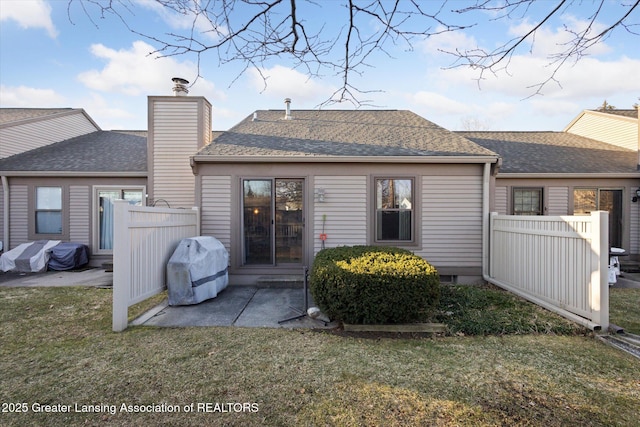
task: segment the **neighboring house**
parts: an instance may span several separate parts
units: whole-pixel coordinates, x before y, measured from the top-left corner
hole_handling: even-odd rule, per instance
[[[257,111],[226,132],[212,132],[212,105],[202,96],[152,96],[148,98],[148,132],[100,131],[82,110],[63,109],[36,117],[35,110],[11,109],[11,115],[3,114],[0,144],[13,147],[0,162],[0,237],[9,249],[27,241],[41,239],[69,240],[89,245],[94,266],[111,257],[109,200],[122,197],[136,203],[177,208],[200,208],[202,234],[217,237],[229,251],[231,281],[235,284],[255,283],[260,277],[301,273],[321,248],[345,245],[391,245],[407,248],[431,262],[447,280],[465,282],[481,278],[488,212],[558,215],[586,213],[597,208],[612,211],[611,243],[639,256],[640,203],[631,200],[639,186],[638,148],[629,147],[629,138],[638,138],[637,114],[634,135],[631,124],[634,119],[626,114],[583,112],[564,132],[450,132],[409,111],[385,110],[291,110],[289,101],[284,110]],[[33,133],[33,128],[54,129],[52,121],[67,117],[81,118],[75,134]],[[30,127],[19,129],[20,121],[3,119],[31,113]],[[600,136],[592,133],[588,119],[605,127]],[[31,138],[35,146],[23,145]],[[176,95],[184,95],[177,84]]]
[[[612,110],[604,112],[585,110],[563,132],[456,132],[503,157],[503,162],[491,193],[491,210],[506,214],[551,215],[583,215],[595,210],[607,210],[610,214],[610,246],[623,248],[636,260],[640,251],[640,202],[635,193],[640,187],[640,144],[638,138],[639,120],[637,110]]]
[[[99,126],[93,121],[83,109],[62,108],[51,109],[0,108],[0,159],[4,158],[56,142],[101,130]]]
[[[98,266],[104,261],[110,261],[112,256],[112,218],[110,214],[111,200],[122,198],[136,204],[144,203],[147,183],[147,166],[146,157],[147,145],[146,132],[97,131],[51,143],[0,160],[0,175],[2,182],[0,189],[0,240],[5,242],[6,250],[25,242],[44,239],[70,241],[88,245],[92,251],[91,263]],[[4,134],[0,142],[4,146],[9,144],[10,139]],[[48,128],[45,117],[39,127]],[[46,140],[51,134],[44,134]]]

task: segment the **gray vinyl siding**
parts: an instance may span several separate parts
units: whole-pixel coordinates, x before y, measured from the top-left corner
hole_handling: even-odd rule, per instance
[[[570,133],[594,139],[632,150],[638,150],[638,119],[634,119],[610,114],[593,112],[585,112],[567,131]]]
[[[4,235],[4,217],[5,213],[4,198],[4,191],[2,186],[0,182],[0,242],[3,242],[3,249],[7,249],[9,248],[4,248],[4,245],[6,245],[6,239]]]
[[[187,208],[194,206],[194,200],[192,190],[195,184],[194,177],[189,165],[188,157],[196,151],[198,134],[197,129],[197,103],[184,103],[162,102],[158,101],[154,105],[153,144],[153,197],[155,201],[166,200],[172,208],[182,207]]]
[[[494,211],[500,214],[508,214],[510,211],[508,204],[508,187],[504,186],[496,186],[495,190]]]
[[[225,247],[231,253],[231,176],[206,176],[202,178],[201,189],[202,193],[201,224],[201,234],[207,236],[212,236],[219,240]]]
[[[211,119],[212,109],[209,104],[205,103],[203,110],[202,122],[203,130],[203,139],[202,143],[198,146],[198,150],[204,146],[207,145],[211,142],[212,138],[212,128]]]
[[[234,283],[253,283],[251,276],[274,274],[297,274],[297,270],[284,266],[243,266],[240,261],[242,244],[241,195],[240,183],[243,177],[303,177],[306,181],[305,211],[306,215],[305,248],[305,263],[312,265],[314,256],[322,249],[321,232],[327,235],[325,248],[374,244],[374,221],[375,177],[404,175],[415,181],[414,207],[415,219],[414,241],[399,245],[425,258],[444,274],[479,275],[482,259],[482,218],[483,170],[480,165],[439,165],[351,164],[347,165],[283,164],[282,165],[258,164],[228,164],[204,165],[197,169],[202,219],[202,234],[215,236],[230,246],[231,264]],[[322,189],[325,196],[322,202],[317,194]],[[323,231],[323,215],[326,219]]]
[[[549,187],[547,191],[548,191],[548,209],[545,214],[553,216],[562,215],[568,215],[569,211],[569,187]]]
[[[80,243],[90,246],[90,218],[91,214],[90,205],[90,188],[87,186],[77,186],[71,185],[69,191],[69,238],[71,242]]]
[[[99,130],[81,111],[76,113],[62,116],[31,121],[19,124],[0,127],[0,140],[3,142],[0,145],[0,158],[3,158],[64,140],[83,135]]]
[[[368,232],[367,215],[367,176],[315,176],[313,192],[314,196],[313,237],[314,255],[322,249],[322,243],[319,236],[323,229],[323,215],[327,215],[324,227],[324,233],[328,235],[325,244],[326,248],[341,246],[366,245]],[[324,202],[319,202],[316,193],[318,189],[323,189],[325,193]]]
[[[10,214],[9,223],[10,243],[12,249],[20,244],[28,242],[29,211],[28,204],[28,185],[16,185],[14,186],[10,186]]]
[[[422,249],[414,251],[436,267],[481,267],[482,257],[482,178],[478,176],[426,176],[422,176],[421,215]]]

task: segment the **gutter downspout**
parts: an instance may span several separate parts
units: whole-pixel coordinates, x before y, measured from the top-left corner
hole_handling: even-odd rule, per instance
[[[9,193],[9,188],[7,176],[2,175],[1,178],[3,193],[3,207],[4,211],[2,228],[3,226],[3,251],[8,251],[9,249]]]
[[[592,330],[597,331],[601,329],[601,325],[590,321],[582,317],[566,311],[532,295],[526,294],[502,282],[491,277],[490,272],[490,247],[491,243],[490,238],[490,202],[489,198],[490,190],[491,163],[485,163],[483,179],[483,201],[482,212],[483,218],[482,225],[483,229],[482,238],[482,249],[483,253],[482,262],[482,271],[483,279],[488,282],[528,300],[548,310],[571,320]]]
[[[489,271],[489,266],[490,260],[489,253],[490,247],[489,234],[489,228],[490,224],[489,220],[490,210],[490,185],[491,163],[485,163],[483,175],[482,206],[482,270],[483,279],[490,282]]]

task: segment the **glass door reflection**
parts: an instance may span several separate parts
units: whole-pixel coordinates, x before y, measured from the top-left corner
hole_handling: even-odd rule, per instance
[[[303,259],[303,229],[304,225],[303,202],[304,179],[248,179],[243,181],[243,228],[244,244],[243,253],[245,265],[301,264]]]

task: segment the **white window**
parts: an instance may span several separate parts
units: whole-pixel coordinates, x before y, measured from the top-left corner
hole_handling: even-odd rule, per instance
[[[543,188],[513,188],[513,215],[542,215],[543,213],[542,207],[543,197]]]
[[[35,230],[37,234],[62,234],[62,187],[36,187],[36,209],[35,213],[36,217],[35,226]]]
[[[408,242],[413,240],[413,232],[414,214],[413,179],[405,178],[377,178],[375,181],[375,191],[376,189],[375,202],[376,209],[375,216],[375,241],[378,242]]]

